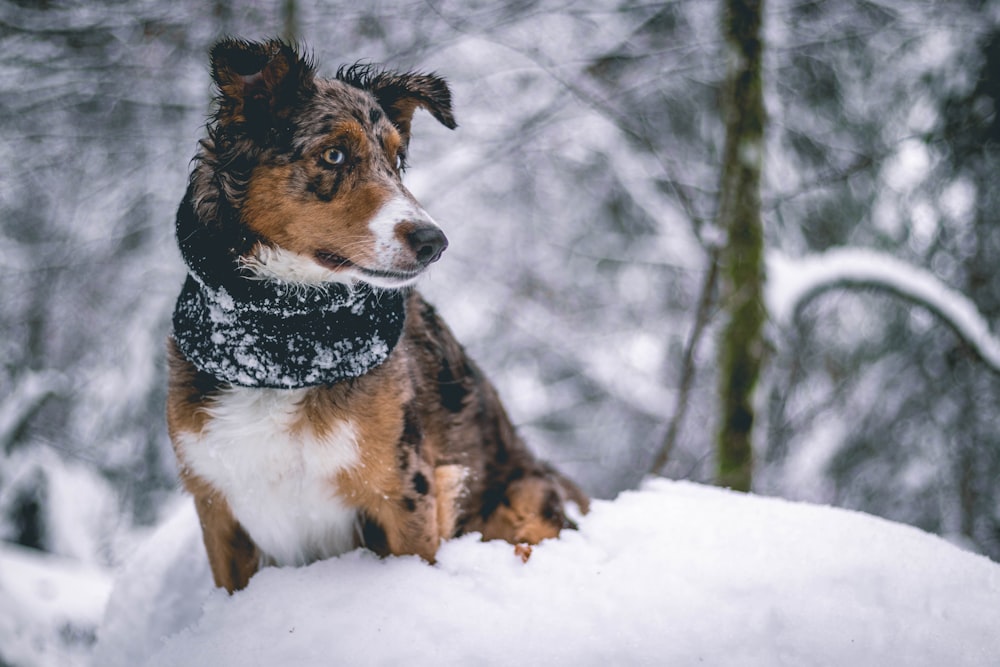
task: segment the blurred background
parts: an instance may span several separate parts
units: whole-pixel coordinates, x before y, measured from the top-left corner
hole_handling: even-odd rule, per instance
[[[721,324],[711,272],[724,127],[719,101],[726,74],[720,3],[689,0],[643,3],[597,0],[323,2],[318,0],[38,2],[0,0],[0,540],[8,557],[111,571],[180,493],[164,421],[166,335],[184,269],[173,240],[173,220],[212,99],[206,51],[220,35],[283,36],[308,46],[325,75],[358,60],[440,73],[452,86],[459,129],[449,132],[425,114],[417,117],[406,184],[444,228],[452,245],[420,287],[493,379],[526,440],[603,499],[638,484],[667,444],[667,477],[712,482],[717,408],[717,340]],[[764,93],[767,115],[762,219],[768,251],[795,258],[843,246],[877,249],[924,270],[972,301],[989,324],[1000,319],[1000,189],[1000,3],[957,0],[769,0],[764,17]],[[938,533],[974,551],[1000,560],[1000,377],[929,309],[878,291],[842,288],[807,300],[792,324],[766,323],[763,372],[756,393],[754,492],[860,509]],[[0,638],[24,635],[27,621],[13,614],[0,577]],[[60,625],[58,642],[83,650],[93,639],[92,627]],[[0,664],[19,660],[0,642]]]

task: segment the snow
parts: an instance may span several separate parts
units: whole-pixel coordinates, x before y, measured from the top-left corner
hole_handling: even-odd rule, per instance
[[[47,547],[54,555],[76,560],[86,565],[103,565],[115,551],[115,540],[122,520],[119,501],[112,486],[89,466],[84,463],[63,457],[55,448],[44,444],[38,444],[30,450],[16,449],[8,455],[0,455],[0,508],[10,508],[13,498],[20,492],[29,491],[45,497],[46,502],[43,508]],[[11,536],[10,527],[0,524],[0,535]]]
[[[379,559],[363,549],[301,568],[267,568],[254,577],[247,589],[232,596],[212,589],[193,508],[186,502],[134,557],[118,578],[99,636],[94,665],[188,665],[469,665],[545,664],[550,665],[853,665],[1000,665],[1000,565],[915,529],[858,513],[753,496],[688,483],[652,480],[612,501],[597,501],[577,530],[534,547],[525,563],[506,542],[482,543],[473,535],[443,543],[435,566],[410,556]]]
[[[858,286],[881,288],[924,306],[940,317],[960,335],[993,370],[1000,371],[1000,341],[992,332],[986,320],[967,296],[945,284],[931,272],[884,253],[861,248],[838,248],[825,253],[794,259],[772,251],[767,260],[768,277],[766,298],[768,310],[774,320],[785,327],[790,324],[798,308],[821,291],[835,287]]]
[[[204,600],[213,587],[205,553],[201,543],[198,522],[191,498],[185,498],[144,544],[140,546],[119,572],[108,602],[99,631],[98,643],[91,663],[94,667],[135,666],[141,664],[158,645],[160,638],[178,632],[198,617]]]
[[[110,592],[112,581],[107,572],[96,566],[84,564],[77,560],[55,556],[0,541],[0,664],[69,666],[86,664],[86,654]]]

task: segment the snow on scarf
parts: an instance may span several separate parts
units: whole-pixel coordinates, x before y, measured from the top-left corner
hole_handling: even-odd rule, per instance
[[[191,208],[182,204],[178,219],[178,239],[189,273],[173,313],[173,335],[180,352],[200,370],[228,383],[249,387],[294,388],[334,383],[361,376],[384,362],[400,338],[405,320],[405,293],[395,290],[378,291],[363,283],[354,286],[332,283],[322,287],[305,287],[273,281],[252,279],[240,274],[228,258],[221,261],[208,256],[196,237],[202,235],[189,229]]]

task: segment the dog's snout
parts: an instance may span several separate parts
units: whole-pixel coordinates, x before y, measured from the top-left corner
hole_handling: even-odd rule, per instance
[[[416,259],[422,266],[426,266],[438,260],[448,245],[447,239],[443,232],[436,227],[425,226],[416,228],[407,233],[406,240]]]

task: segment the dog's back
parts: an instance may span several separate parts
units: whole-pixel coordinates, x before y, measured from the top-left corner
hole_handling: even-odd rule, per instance
[[[363,545],[383,554],[417,554],[432,562],[441,539],[476,530],[485,538],[534,543],[572,525],[564,506],[571,500],[586,512],[587,498],[573,483],[533,457],[514,430],[495,391],[434,311],[411,287],[413,280],[447,247],[445,236],[399,182],[414,109],[424,107],[447,126],[454,127],[447,85],[434,76],[342,70],[334,81],[316,78],[311,65],[280,41],[257,44],[228,40],[213,49],[213,73],[220,92],[219,106],[178,215],[178,239],[190,272],[175,313],[170,350],[169,427],[185,485],[194,494],[216,583],[231,591],[243,587],[261,564],[301,564]]]

